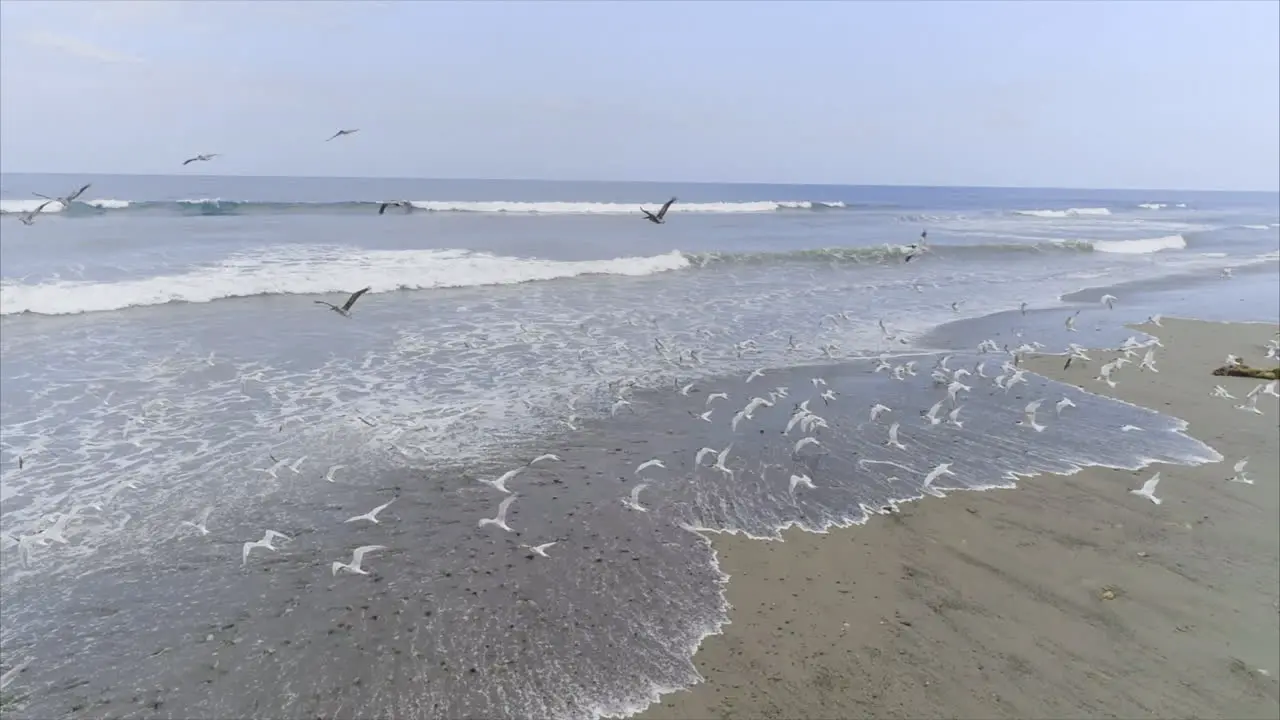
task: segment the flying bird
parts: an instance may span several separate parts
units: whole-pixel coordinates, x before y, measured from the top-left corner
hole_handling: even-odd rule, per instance
[[[633,510],[644,512],[648,512],[648,509],[640,505],[638,498],[641,491],[649,485],[645,481],[635,485],[628,496],[624,496],[621,500],[624,505]]]
[[[506,497],[499,505],[498,512],[495,518],[483,518],[478,521],[477,527],[484,527],[487,525],[494,525],[508,532],[513,532],[506,522],[506,518],[508,510],[511,504],[517,499],[518,495],[512,494]]]
[[[665,222],[664,218],[670,207],[678,198],[673,197],[663,205],[655,215],[642,207],[640,208],[646,219],[656,224],[662,224]]]
[[[369,553],[378,550],[386,549],[385,546],[379,545],[360,546],[354,550],[351,561],[347,563],[335,561],[331,564],[332,574],[336,575],[339,570],[345,570],[353,574],[368,575],[369,573],[361,567],[364,556]]]
[[[352,134],[359,132],[359,128],[355,129],[345,129],[337,131],[334,135],[327,139],[326,142],[328,142],[339,137]]]
[[[1158,472],[1146,481],[1140,489],[1132,489],[1128,492],[1132,494],[1145,497],[1158,506],[1163,500],[1154,494],[1157,486],[1160,480],[1160,473]]]
[[[1114,303],[1118,298],[1110,294],[1106,294],[1101,297],[1100,302],[1108,307],[1108,309],[1114,309]]]
[[[277,538],[287,541],[292,539],[285,534],[271,530],[267,530],[261,540],[244,543],[242,549],[242,565],[246,564],[251,551],[257,547],[272,550],[278,550],[272,543]]]
[[[188,165],[194,162],[206,162],[220,155],[219,153],[212,153],[210,154],[200,154],[194,157],[187,159],[181,164],[184,166]]]
[[[1254,481],[1248,477],[1245,469],[1248,463],[1247,456],[1236,463],[1233,468],[1235,475],[1229,479],[1234,482],[1253,485]]]
[[[379,215],[383,215],[388,207],[402,207],[406,213],[411,213],[415,207],[408,201],[391,201],[381,203],[378,212]]]
[[[29,226],[34,224],[35,219],[43,210],[47,206],[56,201],[52,200],[47,200],[43,203],[42,203],[33,210],[21,216],[20,219],[23,224]]]
[[[926,239],[927,241],[927,231],[922,231],[919,242],[913,244],[908,247],[908,253],[904,259],[904,263],[908,263],[916,257],[927,252]]]
[[[390,501],[378,506],[366,513],[349,518],[343,522],[348,523],[363,520],[377,524],[381,524],[376,516],[394,502],[397,499],[393,497]]]
[[[355,303],[362,295],[370,290],[369,286],[353,293],[342,306],[337,306],[325,301],[319,300],[313,302],[324,305],[336,312],[345,317],[350,317],[350,310]]]
[[[32,193],[37,197],[58,202],[62,204],[64,208],[69,208],[72,202],[78,199],[92,184],[85,184],[69,195],[64,197],[51,197],[36,193]]]
[[[549,557],[546,551],[551,547],[557,544],[558,540],[546,543],[535,546],[532,546],[523,544],[519,546],[529,550],[534,554],[543,557]]]

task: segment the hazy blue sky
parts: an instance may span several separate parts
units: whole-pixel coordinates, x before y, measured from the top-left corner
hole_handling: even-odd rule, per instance
[[[587,179],[1239,189],[1280,188],[1280,3],[1274,2],[766,2],[365,2],[217,2],[0,2],[0,171],[92,172]],[[209,165],[179,168],[180,160],[202,151],[226,153]],[[363,131],[327,144],[324,139],[342,126]]]

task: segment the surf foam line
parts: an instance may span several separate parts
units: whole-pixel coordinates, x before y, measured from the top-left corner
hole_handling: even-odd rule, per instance
[[[1046,218],[1066,218],[1088,216],[1108,216],[1112,214],[1108,208],[1102,207],[1092,207],[1088,208],[1044,209],[1012,210],[1011,214],[1023,216]]]
[[[67,315],[175,303],[203,303],[221,299],[262,295],[306,295],[349,292],[354,287],[372,287],[371,293],[441,288],[502,285],[594,275],[641,276],[686,268],[691,264],[679,251],[656,256],[568,262],[508,257],[460,250],[358,251],[344,250],[318,252],[312,247],[301,259],[298,251],[237,256],[190,272],[115,282],[56,281],[32,285],[0,283],[0,315],[22,314]]]
[[[96,199],[73,203],[70,209],[56,202],[45,207],[41,213],[65,213],[71,216],[96,214],[104,212],[143,212],[185,215],[209,215],[315,213],[372,213],[383,201],[293,202],[250,201],[216,198],[196,198],[169,201],[145,200]],[[656,209],[662,205],[660,199],[655,201],[625,203],[554,201],[556,202],[415,200],[408,201],[417,211],[533,215],[583,215],[638,214],[641,206]],[[769,201],[743,202],[677,202],[669,210],[673,213],[765,213],[785,211],[819,211],[848,209],[846,203],[838,201]],[[0,214],[28,213],[39,207],[43,199],[0,199]],[[403,213],[399,208],[388,208],[387,213]]]

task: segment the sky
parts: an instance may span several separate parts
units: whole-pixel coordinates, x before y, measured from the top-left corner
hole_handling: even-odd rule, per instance
[[[0,1],[0,173],[31,172],[676,181],[1246,190],[1280,190],[1280,1],[1190,2],[607,2],[235,2],[48,2]],[[180,167],[188,156],[223,153],[209,164]],[[360,128],[360,133],[324,143],[339,128]]]

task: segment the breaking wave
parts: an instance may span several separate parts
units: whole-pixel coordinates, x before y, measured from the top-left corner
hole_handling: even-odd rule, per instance
[[[1011,211],[1015,215],[1044,218],[1063,218],[1087,216],[1107,216],[1112,214],[1108,208],[1100,207],[1092,208],[1069,208],[1064,210],[1044,209],[1018,210]]]
[[[881,246],[845,247],[757,253],[684,253],[677,251],[651,256],[582,261],[564,261],[510,257],[463,250],[366,250],[311,246],[272,249],[241,254],[188,272],[109,282],[50,280],[31,285],[8,280],[0,282],[0,315],[22,314],[67,315],[173,303],[203,303],[223,299],[264,295],[306,295],[349,292],[352,287],[370,286],[372,293],[511,284],[601,275],[642,276],[671,271],[731,265],[755,266],[790,263],[857,264],[901,263],[912,250],[909,246],[888,244]],[[1138,255],[1186,248],[1186,239],[1176,236],[1118,241],[1055,241],[1038,243],[931,246],[929,254],[942,258],[977,260],[1003,254],[1098,252]]]

